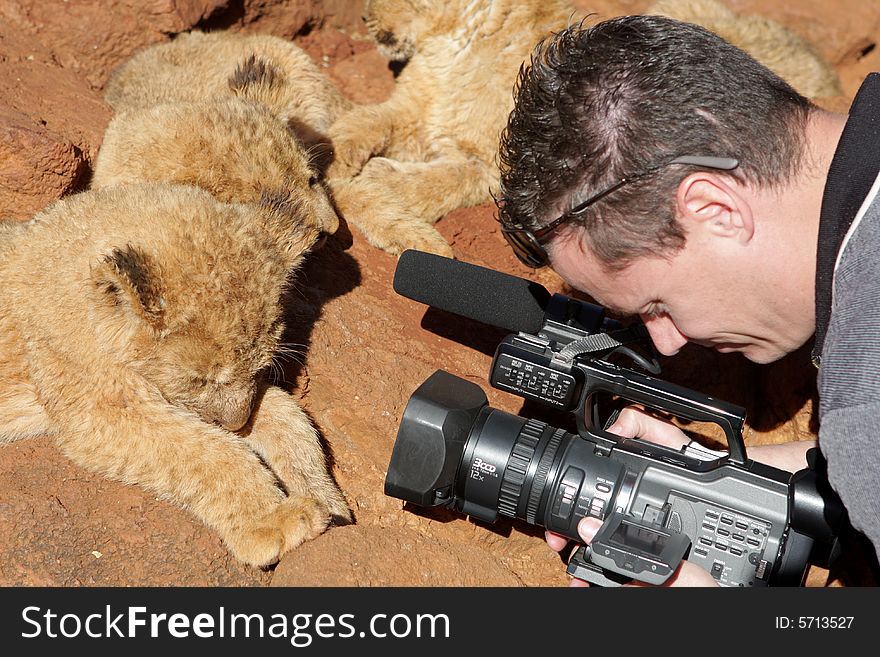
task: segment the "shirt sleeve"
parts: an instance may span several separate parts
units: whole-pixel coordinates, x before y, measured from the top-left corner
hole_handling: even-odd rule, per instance
[[[880,401],[836,409],[825,413],[822,419],[819,435],[820,448],[828,463],[828,473],[830,482],[846,507],[852,526],[866,535],[877,549],[880,544],[880,493],[876,476],[880,469]]]

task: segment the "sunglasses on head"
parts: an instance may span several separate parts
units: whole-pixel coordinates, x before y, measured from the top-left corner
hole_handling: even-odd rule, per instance
[[[502,226],[502,233],[519,260],[531,268],[540,268],[549,264],[549,257],[544,246],[553,232],[560,226],[580,216],[587,208],[629,183],[641,179],[662,168],[672,165],[689,165],[720,170],[732,170],[739,166],[737,159],[709,156],[681,156],[638,173],[622,178],[611,186],[583,201],[545,226],[535,230]]]

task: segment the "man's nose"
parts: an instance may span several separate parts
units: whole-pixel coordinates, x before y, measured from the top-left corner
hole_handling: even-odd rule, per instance
[[[657,350],[664,356],[670,356],[674,355],[688,342],[688,338],[678,329],[670,317],[665,314],[660,315],[642,316],[642,320],[646,327]]]

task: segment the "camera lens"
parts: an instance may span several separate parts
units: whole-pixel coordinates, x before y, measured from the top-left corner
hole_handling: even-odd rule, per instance
[[[523,520],[575,538],[577,522],[585,515],[591,514],[601,518],[614,506],[624,473],[622,466],[594,453],[595,445],[575,435],[533,419],[525,419],[486,406],[477,418],[464,449],[455,487],[456,508],[465,514],[490,522],[494,521],[498,514]]]
[[[462,461],[457,479],[457,496],[461,503],[461,512],[492,522],[498,513],[510,517],[524,516],[526,503],[530,496],[540,497],[546,482],[551,463],[554,459],[564,432],[549,444],[550,426],[535,420],[529,420],[486,407],[477,419],[463,453]],[[541,477],[536,477],[539,463],[544,465]],[[522,505],[522,514],[517,513]]]

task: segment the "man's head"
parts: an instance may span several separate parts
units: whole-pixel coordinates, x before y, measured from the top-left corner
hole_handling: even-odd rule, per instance
[[[688,340],[744,352],[752,360],[770,361],[801,345],[812,332],[812,308],[798,302],[797,313],[810,315],[790,336],[777,335],[791,318],[777,317],[780,327],[765,326],[765,336],[747,334],[747,323],[760,331],[761,314],[775,314],[762,300],[753,304],[740,296],[771,281],[756,280],[753,273],[759,257],[772,257],[766,246],[772,228],[756,236],[756,220],[774,212],[773,200],[799,175],[805,160],[805,135],[813,106],[780,78],[735,47],[702,28],[660,17],[632,16],[609,20],[590,28],[575,26],[551,37],[536,48],[530,66],[524,68],[517,83],[515,107],[502,137],[500,218],[513,243],[524,243],[519,228],[540,235],[540,230],[557,221],[556,227],[539,239],[557,271],[571,284],[593,295],[598,302],[644,317],[660,350],[670,354]],[[712,326],[693,324],[695,306],[675,318],[659,284],[677,278],[680,285],[691,284],[690,301],[707,304],[702,315],[716,315]],[[670,318],[665,338],[660,330],[661,317]],[[609,189],[585,209],[577,206]],[[740,295],[735,304],[724,295]]]

